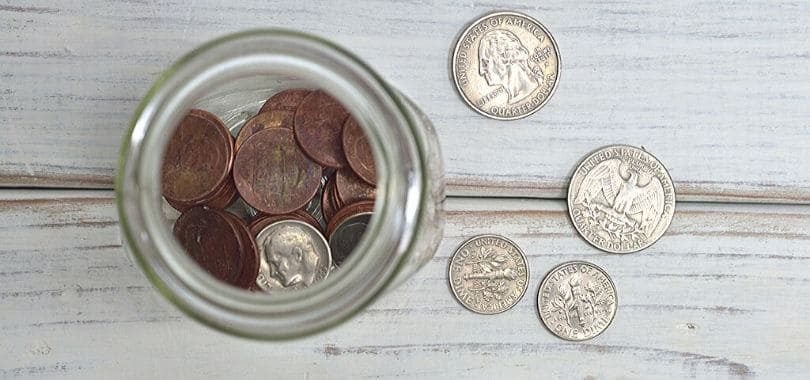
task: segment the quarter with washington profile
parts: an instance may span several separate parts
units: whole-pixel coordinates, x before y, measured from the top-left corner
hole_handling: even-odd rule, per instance
[[[499,120],[511,120],[523,118],[535,112],[545,105],[556,89],[559,77],[560,62],[558,46],[549,31],[535,19],[517,12],[498,12],[485,15],[474,22],[459,37],[452,58],[453,79],[461,96],[467,104],[482,115]]]

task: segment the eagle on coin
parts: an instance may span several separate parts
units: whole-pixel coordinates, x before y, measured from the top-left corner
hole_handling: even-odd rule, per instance
[[[574,201],[575,204],[595,205],[608,218],[628,222],[638,226],[641,231],[647,235],[657,226],[661,219],[664,207],[664,190],[661,182],[656,176],[641,172],[618,159],[613,158],[600,163],[587,174]]]

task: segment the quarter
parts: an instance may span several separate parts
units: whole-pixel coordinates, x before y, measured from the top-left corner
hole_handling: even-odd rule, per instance
[[[659,239],[669,227],[675,211],[675,192],[672,180],[664,165],[654,156],[642,149],[623,145],[614,145],[601,148],[590,154],[580,163],[573,175],[568,191],[567,200],[570,217],[579,234],[592,245],[602,250],[613,253],[631,253],[647,248]]]
[[[524,14],[515,12],[497,12],[483,16],[471,24],[459,37],[452,56],[452,75],[457,89],[463,100],[473,109],[483,115],[497,120],[511,120],[523,118],[537,111],[547,103],[556,89],[559,80],[560,58],[558,46],[549,31],[538,21]]]

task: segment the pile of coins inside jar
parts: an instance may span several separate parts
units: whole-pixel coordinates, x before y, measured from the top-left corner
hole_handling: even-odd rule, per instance
[[[232,131],[213,113],[193,108],[177,126],[165,151],[161,174],[163,197],[169,205],[180,213],[173,225],[173,233],[190,257],[215,278],[236,287],[272,293],[280,290],[305,288],[319,282],[343,265],[364,234],[373,210],[376,186],[376,170],[371,148],[360,125],[337,100],[321,90],[289,89],[275,94],[264,103],[257,114]]]

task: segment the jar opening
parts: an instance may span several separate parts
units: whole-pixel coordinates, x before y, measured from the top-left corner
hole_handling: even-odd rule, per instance
[[[304,335],[329,327],[353,315],[383,290],[396,273],[413,235],[422,204],[424,175],[408,115],[396,94],[372,71],[350,53],[317,37],[281,30],[259,30],[227,36],[206,44],[187,55],[165,72],[143,101],[136,114],[130,135],[125,138],[116,186],[123,233],[133,254],[162,293],[194,318],[225,331],[254,338],[282,339]],[[184,252],[167,227],[162,207],[160,172],[163,153],[172,132],[190,108],[198,107],[214,108],[228,125],[238,127],[253,104],[222,99],[253,93],[255,99],[291,87],[318,88],[337,98],[358,122],[371,145],[377,169],[377,195],[373,215],[364,235],[346,265],[327,279],[308,288],[273,295],[253,294],[221,283],[205,272]],[[217,110],[218,104],[230,109]]]

